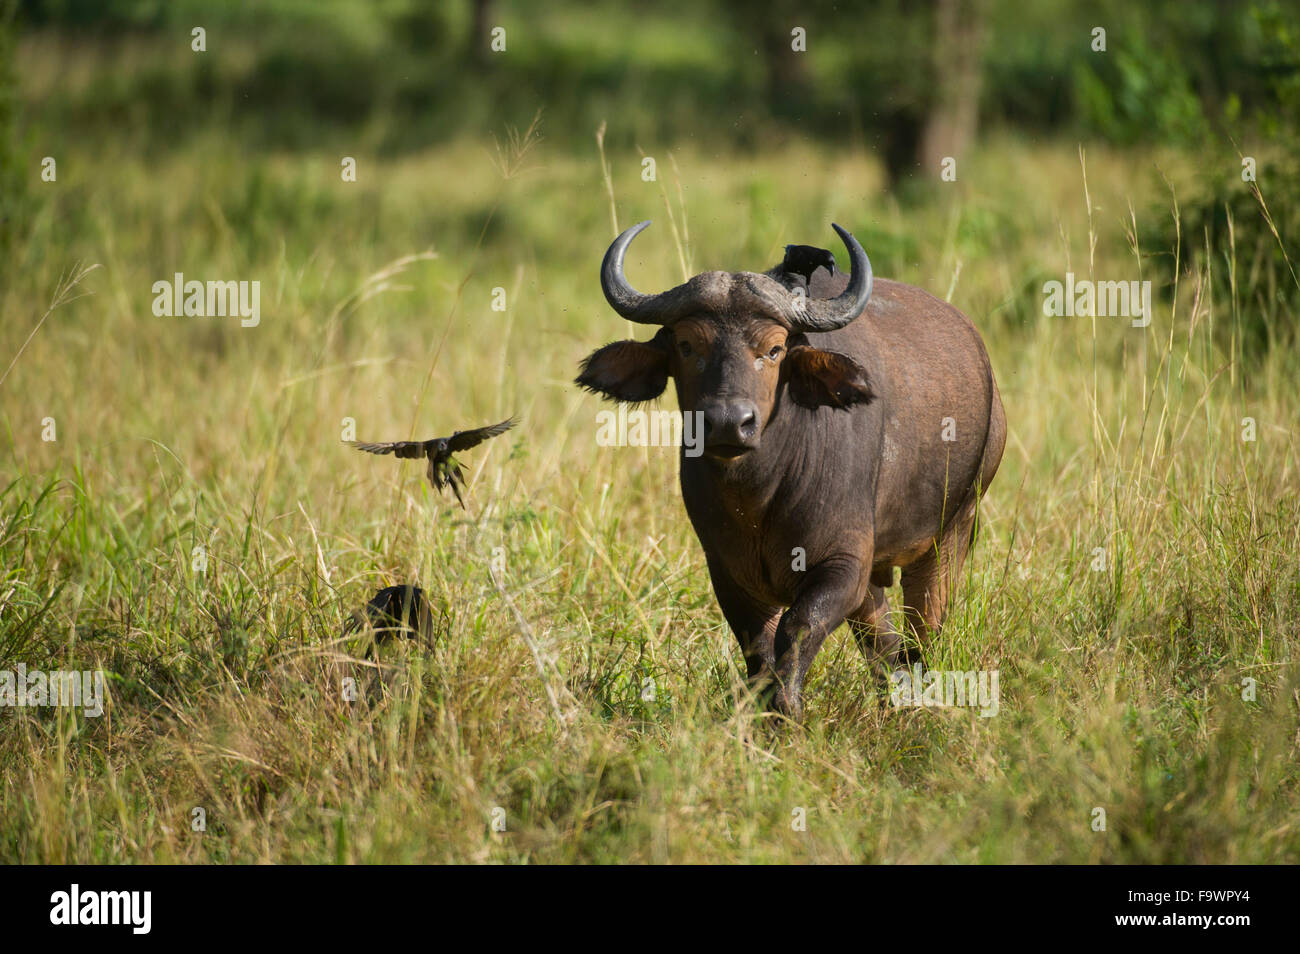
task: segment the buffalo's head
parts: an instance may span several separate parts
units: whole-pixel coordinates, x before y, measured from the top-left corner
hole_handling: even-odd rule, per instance
[[[762,434],[784,396],[805,407],[846,407],[872,399],[865,370],[846,354],[812,347],[805,333],[835,331],[862,313],[871,295],[872,272],[868,257],[853,236],[835,224],[850,256],[851,272],[846,288],[834,299],[809,299],[797,266],[792,264],[791,250],[820,253],[833,269],[833,257],[823,250],[791,245],[785,265],[766,274],[707,271],[668,291],[649,296],[633,290],[623,274],[623,263],[629,243],[650,224],[647,220],[621,233],[606,253],[601,270],[602,290],[613,309],[627,320],[661,327],[650,341],[623,340],[599,348],[583,361],[576,383],[613,401],[640,402],[660,397],[671,375],[683,413],[698,412],[704,429],[705,453],[715,460],[733,460],[759,446]]]

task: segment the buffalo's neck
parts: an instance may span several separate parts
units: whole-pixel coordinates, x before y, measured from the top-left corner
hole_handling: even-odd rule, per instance
[[[766,512],[790,481],[797,461],[804,458],[802,443],[798,435],[787,429],[772,435],[770,427],[758,447],[738,459],[726,462],[713,459],[706,455],[699,457],[682,456],[681,468],[683,485],[688,497],[688,507],[693,503],[720,509],[727,515],[740,514],[755,516]]]
[[[791,405],[769,423],[757,448],[735,461],[722,464],[705,456],[694,458],[681,456],[681,478],[684,502],[703,545],[729,547],[748,537],[763,538],[763,547],[774,552],[789,553],[784,536],[799,537],[790,545],[800,545],[808,530],[805,519],[823,510],[822,498],[838,495],[857,459],[845,459],[843,449],[852,439],[852,428],[847,418],[817,421],[813,412]]]
[[[758,448],[731,464],[721,465],[706,458],[682,458],[681,479],[684,503],[697,535],[709,559],[711,572],[720,572],[756,600],[772,606],[788,606],[793,602],[809,568],[832,553],[845,527],[867,525],[874,495],[871,476],[858,472],[871,453],[845,453],[858,442],[847,411],[837,418],[822,417],[817,413],[792,406],[769,423]]]

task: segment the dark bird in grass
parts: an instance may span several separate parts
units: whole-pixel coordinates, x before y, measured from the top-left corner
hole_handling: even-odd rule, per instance
[[[442,492],[446,486],[450,486],[462,508],[466,510],[460,489],[464,484],[463,466],[451,455],[472,448],[486,440],[498,436],[516,425],[517,419],[512,417],[500,423],[472,430],[455,432],[449,437],[435,438],[424,441],[405,441],[381,443],[346,442],[360,450],[375,454],[393,454],[399,458],[408,459],[429,458],[427,477],[435,489]]]
[[[345,634],[361,630],[367,624],[375,631],[377,640],[389,635],[430,638],[433,627],[432,612],[420,587],[410,584],[385,587],[378,591],[363,610],[354,611],[344,630]]]

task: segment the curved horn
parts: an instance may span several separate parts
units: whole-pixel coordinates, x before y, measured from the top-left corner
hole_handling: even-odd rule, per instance
[[[616,313],[628,320],[649,324],[664,324],[656,315],[653,305],[657,296],[642,294],[631,287],[624,276],[623,265],[627,249],[634,238],[651,224],[650,219],[634,225],[620,234],[608,249],[601,266],[601,285],[607,301]]]
[[[863,312],[870,298],[873,281],[872,267],[863,248],[851,234],[837,224],[833,224],[833,228],[840,237],[848,251],[851,267],[849,283],[843,292],[834,299],[808,299],[804,308],[795,314],[793,322],[797,330],[812,332],[827,332],[842,328]]]

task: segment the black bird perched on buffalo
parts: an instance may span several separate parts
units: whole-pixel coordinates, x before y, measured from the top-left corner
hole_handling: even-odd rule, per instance
[[[805,245],[788,244],[785,248],[785,258],[780,268],[788,275],[802,275],[805,287],[811,281],[813,274],[819,267],[824,268],[833,276],[838,274],[835,258],[829,250]]]
[[[397,458],[408,459],[428,458],[428,478],[432,486],[441,493],[449,485],[462,507],[466,509],[460,490],[464,485],[463,467],[451,454],[468,450],[489,439],[500,435],[515,426],[518,422],[515,416],[496,424],[466,431],[456,431],[449,437],[434,438],[426,441],[405,441],[378,443],[348,441],[350,445],[360,450],[375,454],[394,454]]]

